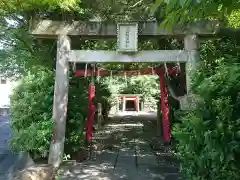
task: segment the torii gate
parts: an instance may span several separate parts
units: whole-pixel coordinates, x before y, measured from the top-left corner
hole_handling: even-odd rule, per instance
[[[116,76],[126,76],[147,75],[158,75],[160,80],[160,90],[161,88],[160,94],[161,104],[162,120],[163,134],[163,138],[166,142],[170,142],[171,136],[170,124],[169,109],[168,94],[167,85],[165,79],[165,74],[166,70],[169,75],[176,75],[180,73],[180,69],[177,67],[168,68],[166,69],[162,67],[158,67],[154,68],[148,68],[137,71],[132,70],[121,72],[114,74]],[[87,132],[87,139],[90,143],[91,142],[93,137],[93,130],[95,107],[93,100],[95,97],[95,85],[91,83],[90,84],[88,90],[89,97],[88,100],[88,117],[86,126]],[[103,70],[99,69],[101,70],[77,70],[75,74],[79,77],[90,76],[107,76],[111,75],[111,71]]]
[[[198,39],[205,36],[212,36],[220,31],[219,21],[203,21],[182,25],[177,25],[170,31],[164,28],[159,28],[157,21],[147,21],[133,22],[124,24],[128,30],[122,34],[117,32],[120,28],[118,24],[103,22],[83,22],[77,21],[69,22],[45,20],[34,21],[31,22],[30,33],[38,38],[57,38],[57,50],[56,71],[54,95],[53,111],[54,129],[53,136],[50,148],[49,160],[49,164],[53,164],[54,167],[59,167],[61,162],[64,148],[65,132],[68,99],[69,67],[69,62],[95,63],[104,62],[156,62],[160,63],[169,62],[182,62],[186,63],[187,92],[190,92],[190,86],[191,72],[196,66],[198,59]],[[124,46],[123,42],[131,41],[136,42],[135,40],[126,40],[125,34],[132,38],[140,37],[149,38],[158,38],[171,37],[175,36],[184,40],[184,50],[167,50],[139,51],[136,50],[137,44],[132,44],[131,48],[128,46],[125,50],[131,49],[129,53],[123,53],[120,51],[102,51],[80,50],[71,50],[71,40],[83,37],[91,39],[99,39],[116,38],[117,34],[121,36],[118,39],[125,39],[119,43],[120,49],[124,50]],[[161,88],[161,103],[163,118],[163,122],[167,123],[168,114],[165,110],[168,105],[167,96],[168,93],[163,73],[165,72],[160,70]],[[165,124],[165,133],[164,137],[166,141],[170,141],[169,130],[169,124]],[[137,28],[136,34],[129,34],[133,28]]]

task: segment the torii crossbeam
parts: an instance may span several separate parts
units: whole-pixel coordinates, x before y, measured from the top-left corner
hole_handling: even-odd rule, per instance
[[[75,73],[75,75],[79,77],[90,76],[112,76],[110,75],[117,76],[130,76],[147,75],[158,75],[162,72],[160,71],[165,71],[163,67],[157,67],[155,68],[149,68],[138,70],[137,70],[119,71],[99,69],[93,70],[77,70]],[[175,75],[180,73],[180,70],[178,66],[174,66],[176,67],[168,68],[168,74],[171,75]],[[111,73],[111,72],[115,72],[116,73]]]

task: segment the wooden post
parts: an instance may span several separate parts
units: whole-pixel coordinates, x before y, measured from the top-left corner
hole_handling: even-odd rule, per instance
[[[124,95],[123,98],[123,104],[122,111],[125,112],[126,108],[126,99]]]
[[[188,50],[193,51],[191,55],[190,53],[190,57],[186,63],[186,84],[187,92],[188,94],[191,88],[192,74],[196,69],[199,58],[199,54],[198,50],[199,46],[199,43],[197,35],[186,35],[184,39],[184,46],[185,50]]]
[[[98,128],[100,128],[102,124],[102,119],[103,121],[102,116],[102,105],[103,104],[99,103],[97,105],[97,110],[98,116],[97,117],[98,119],[97,120]]]
[[[134,101],[134,108],[137,113],[137,98],[136,98],[132,101]]]
[[[170,142],[171,138],[170,122],[169,117],[169,109],[168,94],[168,90],[166,84],[166,80],[164,75],[164,71],[161,71],[159,75],[160,79],[161,100],[161,104],[162,120],[163,137],[165,142]]]
[[[117,102],[116,109],[116,113],[119,113],[119,97],[117,95]]]
[[[95,107],[94,101],[95,95],[95,87],[94,83],[90,83],[88,91],[88,111],[87,128],[87,138],[88,142],[91,142],[93,137],[93,129],[94,123]]]
[[[139,97],[137,95],[136,100],[136,111],[139,112]]]
[[[141,111],[144,111],[144,103],[142,99],[141,100]]]
[[[64,35],[60,35],[58,36],[57,47],[57,51],[55,79],[54,99],[53,106],[53,119],[54,123],[53,128],[53,135],[50,147],[48,162],[50,164],[57,168],[61,164],[64,151],[64,147],[66,124],[67,112],[68,96],[69,74],[69,66],[68,64],[70,56],[70,40],[68,36]]]

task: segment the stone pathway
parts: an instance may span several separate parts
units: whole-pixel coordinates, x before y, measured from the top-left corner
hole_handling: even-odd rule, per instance
[[[63,167],[60,178],[63,180],[132,180],[176,180],[180,179],[178,166],[166,163],[162,163],[165,158],[164,153],[156,155],[150,146],[150,141],[156,134],[156,124],[154,118],[145,116],[138,117],[134,116],[129,116],[125,117],[115,117],[111,119],[111,121],[95,134],[95,140],[100,152],[96,155],[96,159],[94,160]]]
[[[8,146],[8,141],[10,140],[11,136],[11,130],[9,124],[9,120],[8,116],[0,116],[0,180],[12,180],[12,174],[16,171],[20,169],[22,169],[29,166],[33,164],[33,162],[31,158],[27,155],[23,153],[17,154],[15,154],[9,151]]]

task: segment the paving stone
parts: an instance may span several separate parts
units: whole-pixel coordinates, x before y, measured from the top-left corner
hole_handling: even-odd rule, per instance
[[[165,174],[165,180],[182,180],[182,179],[179,174],[180,173],[173,173],[171,174]]]
[[[144,155],[138,155],[138,164],[139,166],[144,165],[153,165],[157,166],[157,163],[156,156],[151,154],[148,154]]]
[[[134,153],[129,153],[131,152],[127,153],[125,151],[124,155],[119,154],[116,164],[116,168],[115,169],[123,168],[126,169],[130,170],[132,169],[136,169],[136,158]]]
[[[92,163],[96,164],[101,167],[102,167],[102,170],[106,170],[107,168],[107,170],[111,169],[113,170],[114,168],[117,156],[117,155],[118,154],[114,153],[105,152],[97,156],[97,158],[90,163]]]

